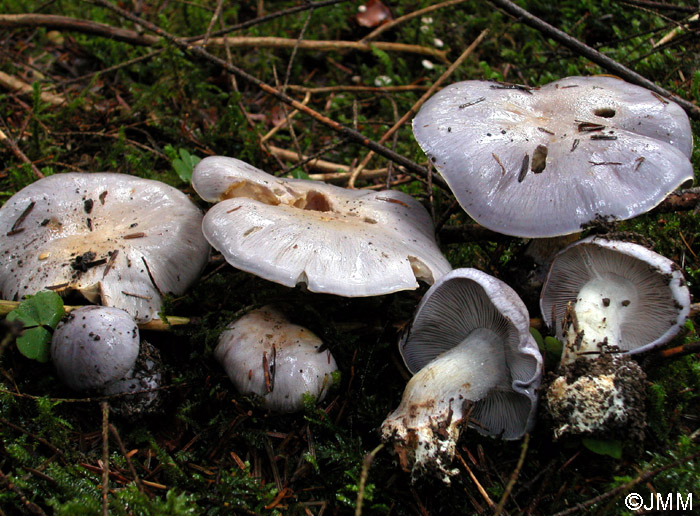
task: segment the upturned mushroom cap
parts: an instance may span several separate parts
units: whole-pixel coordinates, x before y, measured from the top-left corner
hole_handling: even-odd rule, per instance
[[[132,371],[139,352],[139,331],[135,321],[127,312],[116,308],[97,306],[86,306],[72,311],[59,323],[52,337],[51,350],[51,357],[60,379],[72,389],[79,391],[103,389],[109,384],[125,377]]]
[[[197,279],[208,258],[209,247],[201,232],[202,213],[182,192],[161,182],[115,173],[66,173],[46,177],[26,187],[9,199],[0,210],[0,291],[5,299],[18,299],[46,288],[60,292],[75,290],[91,301],[124,309],[140,322],[156,317],[161,305],[161,296],[166,293],[181,294]]]
[[[453,457],[460,425],[467,424],[484,434],[499,435],[506,439],[518,439],[533,426],[537,398],[536,391],[542,376],[542,359],[535,342],[529,331],[529,316],[526,308],[515,292],[503,282],[475,269],[456,269],[441,278],[428,291],[419,305],[412,325],[400,344],[401,353],[409,370],[415,374],[407,386],[400,406],[382,425],[383,439],[393,443],[405,468],[413,471],[414,475],[430,471],[438,471],[446,482],[453,471],[446,468]]]
[[[413,121],[413,130],[417,141],[447,182],[465,211],[479,223],[492,230],[521,237],[549,237],[577,232],[584,225],[596,220],[628,219],[652,209],[677,187],[694,179],[689,157],[692,149],[692,134],[688,118],[682,108],[650,91],[612,77],[569,77],[535,89],[484,81],[465,81],[446,87],[426,102]]]
[[[630,353],[639,353],[669,341],[678,333],[689,313],[690,295],[681,271],[672,261],[640,245],[628,242],[613,241],[593,236],[575,243],[564,249],[554,259],[541,294],[540,305],[543,317],[548,326],[556,330],[557,337],[568,342],[563,358],[563,362],[582,351],[596,351],[598,345],[615,346]],[[568,308],[569,318],[575,317],[575,321],[562,322],[567,318],[567,308],[571,302],[573,308]]]
[[[286,286],[306,284],[310,291],[353,297],[370,296],[417,288],[419,279],[430,284],[451,269],[435,242],[432,221],[424,208],[410,196],[396,191],[375,192],[360,190],[349,190],[315,181],[277,178],[234,158],[210,157],[199,162],[193,173],[193,187],[205,200],[218,203],[207,212],[203,224],[203,231],[208,241],[235,267]]]
[[[222,365],[238,391],[243,394],[255,394],[262,398],[264,406],[273,411],[285,413],[301,410],[305,393],[322,401],[333,382],[332,374],[338,369],[334,358],[329,350],[321,350],[322,342],[315,334],[300,326],[292,324],[279,312],[271,307],[265,307],[249,313],[229,325],[221,335],[215,353],[216,358]]]

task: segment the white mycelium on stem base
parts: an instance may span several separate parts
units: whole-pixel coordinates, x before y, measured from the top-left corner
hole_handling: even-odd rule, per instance
[[[292,287],[304,283],[310,291],[353,297],[380,295],[402,290],[417,288],[419,279],[431,284],[451,268],[435,242],[432,220],[426,210],[409,195],[396,191],[382,191],[350,190],[315,181],[275,177],[235,158],[209,157],[198,163],[193,174],[193,186],[203,199],[218,203],[207,212],[203,224],[203,231],[208,240],[231,265],[271,281]]]
[[[543,289],[540,304],[545,321],[551,327],[556,328],[557,336],[564,344],[559,374],[548,387],[545,399],[553,421],[555,438],[567,435],[590,435],[602,437],[617,437],[621,434],[642,438],[645,423],[644,410],[644,373],[635,361],[617,352],[638,353],[667,342],[679,332],[689,312],[690,296],[681,272],[673,262],[640,245],[591,237],[568,247],[555,257]]]
[[[529,318],[526,308],[512,289],[499,280],[475,269],[457,269],[442,277],[426,294],[419,306],[411,328],[399,345],[408,369],[415,373],[406,387],[400,406],[382,424],[382,438],[393,444],[403,468],[412,472],[414,476],[431,472],[437,474],[447,483],[456,470],[450,469],[461,427],[468,424],[484,434],[501,436],[506,439],[518,439],[533,425],[536,400],[536,389],[541,378],[542,360],[534,340],[529,332]]]
[[[53,175],[32,183],[10,198],[0,209],[0,291],[4,299],[18,299],[46,288],[62,293],[78,290],[89,301],[126,310],[140,323],[158,317],[163,293],[182,294],[198,277],[208,258],[210,249],[201,231],[202,213],[181,191],[160,182],[117,173],[66,173]]]
[[[692,149],[692,133],[689,120],[682,108],[650,91],[611,77],[568,77],[537,88],[531,88],[485,81],[464,81],[446,87],[425,102],[413,122],[413,131],[417,141],[449,185],[463,209],[481,225],[501,233],[525,237],[546,237],[575,233],[585,224],[601,219],[627,219],[645,212],[657,205],[674,189],[693,180],[693,169],[689,159]]]

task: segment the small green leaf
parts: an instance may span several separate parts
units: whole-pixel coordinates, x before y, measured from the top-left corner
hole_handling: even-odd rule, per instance
[[[549,336],[544,338],[544,348],[546,352],[555,355],[560,356],[563,350],[563,346],[561,342],[557,339],[553,337]]]
[[[21,337],[17,337],[17,346],[20,352],[28,358],[44,362],[49,360],[49,346],[53,330],[65,314],[63,302],[60,296],[54,292],[46,290],[26,298],[12,311],[7,316],[8,321],[21,321],[24,327]]]
[[[52,336],[50,332],[45,328],[41,326],[37,326],[25,330],[17,339],[16,343],[19,351],[26,357],[44,363],[48,361],[50,356],[50,344]]]
[[[583,438],[582,443],[586,448],[595,453],[601,455],[607,455],[616,459],[620,459],[622,456],[622,443],[618,440],[608,440],[588,438]]]
[[[295,169],[289,174],[292,178],[308,180],[312,180],[312,178],[306,173],[301,169]]]
[[[544,340],[540,332],[536,329],[532,327],[529,328],[530,332],[537,344],[540,351],[540,352],[544,353],[545,351],[545,347]]]
[[[180,148],[178,152],[180,157],[172,160],[172,166],[180,178],[187,183],[191,182],[193,170],[195,166],[202,159],[195,155],[191,154],[185,149]]]
[[[36,295],[26,297],[18,306],[8,314],[7,319],[9,321],[19,320],[23,323],[25,327],[42,326],[49,326],[54,328],[65,314],[63,302],[60,296],[54,292],[46,290],[38,292]]]

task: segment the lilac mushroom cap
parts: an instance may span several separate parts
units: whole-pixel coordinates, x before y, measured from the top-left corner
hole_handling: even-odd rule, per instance
[[[182,294],[199,276],[208,259],[210,249],[201,231],[202,213],[181,191],[160,182],[117,173],[66,173],[45,177],[26,187],[9,199],[0,210],[0,292],[5,299],[18,299],[46,288],[59,292],[78,291],[89,301],[124,309],[141,323],[156,317],[160,309],[162,293]]]
[[[418,278],[430,284],[452,269],[436,244],[432,222],[426,210],[409,195],[395,191],[350,190],[315,181],[277,178],[235,158],[209,157],[198,163],[193,174],[193,186],[203,199],[218,203],[207,212],[203,224],[203,231],[208,241],[235,267],[286,286],[305,284],[310,291],[351,297],[374,296],[417,287]]]
[[[693,143],[689,120],[682,108],[650,91],[612,77],[570,77],[536,88],[532,88],[481,81],[459,82],[443,89],[425,103],[413,121],[413,131],[417,141],[447,182],[464,210],[480,224],[496,232],[523,237],[547,237],[575,233],[583,226],[596,220],[628,219],[650,210],[679,186],[693,182],[693,170],[689,159]]]
[[[565,344],[562,363],[572,362],[579,356],[595,357],[601,349],[615,346],[630,353],[640,353],[667,342],[679,332],[690,311],[690,294],[680,269],[670,260],[640,245],[628,242],[614,241],[594,236],[572,244],[559,253],[554,259],[541,294],[540,306],[544,320],[549,327],[556,330],[557,337]]]
[[[72,311],[58,325],[52,337],[51,350],[51,357],[60,379],[75,391],[102,390],[109,384],[130,375],[136,362],[139,351],[139,331],[135,321],[126,311],[116,308],[97,306],[85,306]]]
[[[276,412],[287,413],[301,410],[304,405],[304,395],[309,394],[321,402],[333,382],[333,375],[338,369],[334,358],[329,350],[322,350],[322,341],[312,332],[300,326],[291,323],[275,308],[267,306],[249,313],[230,324],[220,337],[215,352],[215,356],[239,392],[243,394],[254,394],[261,397],[264,407]]]
[[[408,368],[414,375],[407,385],[400,405],[382,424],[382,440],[393,443],[404,469],[411,470],[414,476],[435,471],[447,484],[456,471],[447,468],[453,458],[461,426],[469,425],[483,434],[500,436],[505,439],[518,439],[533,426],[537,399],[536,391],[542,376],[542,359],[536,344],[529,331],[529,317],[526,307],[514,291],[503,282],[476,269],[456,269],[439,279],[428,291],[419,305],[412,325],[400,344],[400,350]]]

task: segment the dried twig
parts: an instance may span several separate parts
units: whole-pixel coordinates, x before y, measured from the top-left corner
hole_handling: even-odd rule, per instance
[[[409,85],[387,86],[380,87],[368,86],[360,86],[344,85],[320,87],[307,87],[299,85],[289,85],[286,90],[307,93],[323,93],[346,92],[360,92],[383,93],[399,92],[404,91],[426,90],[430,87],[422,85]]]
[[[696,452],[680,458],[664,466],[642,473],[632,480],[613,489],[584,502],[576,505],[568,509],[555,514],[554,516],[566,516],[580,512],[586,512],[586,509],[596,504],[616,496],[628,490],[641,483],[649,480],[660,473],[677,466],[683,463],[693,461],[700,456],[700,452]]]
[[[384,446],[384,444],[380,444],[376,447],[364,457],[363,464],[358,489],[355,511],[355,516],[361,516],[362,512],[362,507],[366,483],[368,476],[370,467],[376,455]]]
[[[212,38],[207,41],[207,46],[223,46],[226,41],[232,48],[288,48],[292,49],[298,46],[299,49],[318,51],[354,50],[364,52],[371,52],[373,48],[388,52],[411,53],[430,56],[445,62],[447,60],[445,51],[419,45],[389,42],[381,42],[365,43],[354,41],[324,40],[302,40],[274,37],[242,37],[235,37],[219,38]],[[196,45],[202,44],[203,40],[198,40],[190,43]]]
[[[149,30],[166,39],[190,55],[207,61],[220,67],[230,73],[254,85],[275,98],[297,109],[338,133],[342,136],[359,143],[381,155],[403,166],[409,171],[427,179],[428,173],[426,169],[407,158],[368,138],[364,135],[325,116],[281,92],[263,81],[239,68],[211,54],[199,46],[190,44],[185,40],[169,33],[157,26],[105,0],[92,0],[92,2],[115,12],[121,16]],[[440,186],[445,186],[443,180]]]
[[[331,182],[339,182],[348,180],[351,174],[349,166],[319,159],[311,159],[308,163],[310,167],[323,173],[314,174],[310,174],[310,177],[315,180]],[[274,146],[269,146],[268,149],[273,154],[286,161],[294,161],[307,160],[308,158],[295,152]],[[364,170],[360,177],[364,179],[372,179],[386,176],[387,168],[383,169],[369,170]]]
[[[449,67],[421,97],[377,142],[381,144],[385,142],[412,116],[414,115],[423,104],[440,86],[457,69],[485,38],[489,31],[485,29],[479,35]],[[374,154],[370,151],[355,170],[348,183],[348,187],[353,188],[356,179],[359,174],[366,166]],[[426,175],[426,177],[432,180],[430,175]]]
[[[44,27],[53,29],[74,31],[103,37],[136,45],[147,46],[158,44],[158,38],[147,35],[142,35],[132,30],[119,28],[97,22],[65,16],[45,14],[1,14],[0,19],[0,28],[32,27]]]
[[[516,482],[525,459],[528,448],[530,434],[525,434],[521,448],[521,453],[515,468],[512,473],[506,486],[503,494],[494,512],[494,516],[499,516],[503,511],[506,502]]]
[[[31,168],[34,175],[39,179],[43,178],[45,176],[43,174],[30,159],[26,156],[15,142],[7,135],[0,128],[0,142],[8,146],[15,156],[23,162],[30,165]],[[0,119],[3,127],[7,127],[5,123]]]
[[[29,96],[33,95],[33,86],[15,77],[0,71],[0,86],[5,88],[16,94],[21,95]],[[66,98],[47,92],[40,92],[40,99],[45,102],[55,106],[66,104]]]
[[[108,430],[109,426],[109,405],[107,401],[102,401],[100,405],[102,417],[102,486],[101,494],[102,504],[102,516],[109,516],[109,501],[108,497],[109,489],[109,434]]]
[[[17,487],[0,469],[0,485],[5,484],[9,490],[13,492],[19,498],[26,510],[33,514],[46,516],[46,513],[36,504],[27,499],[27,498],[19,487]]]
[[[153,319],[148,322],[138,324],[139,329],[145,330],[164,331],[169,331],[173,325],[174,326],[186,325],[193,322],[192,318],[176,316],[166,316],[167,321],[160,319]],[[0,300],[0,316],[5,315],[19,306],[19,302],[6,300]],[[79,306],[63,306],[66,313],[70,312],[81,307]]]

